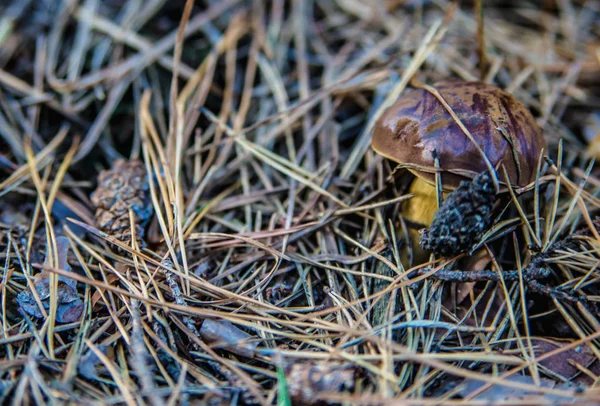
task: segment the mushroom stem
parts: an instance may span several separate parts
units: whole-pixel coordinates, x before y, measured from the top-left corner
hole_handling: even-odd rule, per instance
[[[409,188],[409,193],[414,196],[403,204],[402,211],[402,216],[407,220],[414,223],[422,224],[427,227],[430,226],[438,209],[437,198],[437,193],[435,185],[430,184],[419,177],[415,177]],[[409,236],[413,251],[413,259],[415,264],[419,264],[427,261],[429,257],[429,253],[421,248],[419,244],[419,231],[411,227],[409,230]]]

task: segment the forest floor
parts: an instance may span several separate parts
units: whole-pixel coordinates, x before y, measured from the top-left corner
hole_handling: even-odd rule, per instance
[[[15,404],[190,404],[517,405],[600,404],[600,221],[600,173],[593,164],[600,151],[600,3],[596,0],[484,1],[482,15],[471,2],[396,0],[260,0],[178,1],[156,0],[20,0],[0,3],[0,401]],[[513,193],[480,244],[486,255],[463,270],[490,274],[475,281],[443,281],[439,274],[461,259],[435,257],[422,264],[411,258],[410,226],[401,217],[412,175],[375,153],[369,145],[375,122],[389,104],[417,83],[433,84],[446,79],[481,80],[506,90],[527,106],[543,130],[547,145],[534,183]],[[531,281],[526,271],[543,262],[544,281]]]

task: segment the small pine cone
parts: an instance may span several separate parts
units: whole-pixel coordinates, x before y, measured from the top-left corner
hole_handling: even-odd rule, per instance
[[[111,169],[102,171],[98,177],[98,187],[91,195],[91,199],[96,208],[95,218],[98,228],[121,241],[129,244],[131,240],[131,223],[129,215],[129,208],[133,210],[137,239],[138,243],[143,246],[144,229],[152,216],[153,210],[149,193],[149,184],[145,168],[142,162],[138,160],[127,161],[119,158]]]
[[[492,222],[492,209],[495,202],[496,193],[491,175],[487,172],[483,172],[475,177],[471,182],[461,182],[460,186],[452,192],[444,202],[434,217],[430,228],[421,230],[420,243],[421,247],[428,251],[438,253],[444,257],[455,256],[472,248],[479,240],[483,234],[490,226]]]

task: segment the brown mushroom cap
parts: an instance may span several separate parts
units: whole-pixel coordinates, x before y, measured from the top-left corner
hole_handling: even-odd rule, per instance
[[[540,153],[546,144],[540,128],[527,108],[510,94],[494,86],[479,82],[449,81],[436,84],[435,87],[472,135],[494,167],[501,163],[505,166],[512,184],[523,186],[534,180]],[[372,146],[376,152],[398,163],[434,169],[434,150],[439,158],[441,170],[465,170],[480,173],[488,169],[482,155],[437,98],[425,89],[416,89],[407,92],[385,111],[376,124],[372,136]],[[444,189],[454,189],[464,178],[455,174],[443,173],[442,177]],[[409,168],[414,174],[431,183],[435,182],[433,173]],[[500,179],[504,181],[504,176],[499,172]]]

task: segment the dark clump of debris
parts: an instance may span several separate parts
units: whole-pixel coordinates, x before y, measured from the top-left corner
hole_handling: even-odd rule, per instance
[[[492,175],[488,172],[483,172],[475,177],[472,181],[468,182],[463,181],[446,199],[436,214],[430,227],[421,231],[420,244],[425,250],[437,253],[446,257],[458,255],[472,248],[489,228],[493,220],[492,215],[493,207],[496,201],[496,193],[494,184],[492,180]]]

